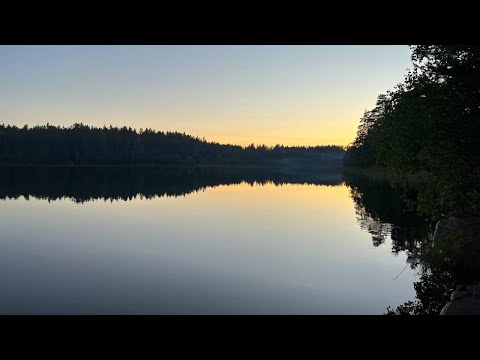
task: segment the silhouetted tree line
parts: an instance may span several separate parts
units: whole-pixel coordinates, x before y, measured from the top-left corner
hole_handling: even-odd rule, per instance
[[[210,142],[180,132],[165,132],[148,129],[137,131],[131,128],[106,127],[100,128],[79,124],[68,127],[47,126],[23,127],[0,125],[0,163],[7,164],[62,164],[66,165],[119,164],[165,164],[186,165],[209,164],[262,164],[285,158],[313,156],[319,161],[341,163],[345,149],[339,146],[291,147],[279,145],[272,147],[251,145],[246,147],[234,145],[225,145],[214,142]]]
[[[112,200],[131,200],[138,197],[150,198],[166,196],[184,196],[193,192],[201,191],[209,187],[238,184],[245,182],[251,185],[273,183],[279,186],[286,184],[308,184],[334,186],[342,184],[343,179],[340,172],[294,173],[277,168],[244,168],[204,167],[49,167],[38,166],[34,167],[0,167],[0,199],[15,199],[21,196],[28,198],[32,197],[41,199],[54,200],[65,198],[70,198],[79,203],[97,199]]]
[[[418,209],[435,217],[448,213],[463,213],[480,214],[480,46],[470,46],[418,45],[412,47],[413,70],[409,71],[404,82],[398,85],[393,90],[379,96],[375,107],[365,113],[360,122],[355,141],[347,149],[344,161],[345,165],[362,167],[381,166],[393,173],[424,172],[431,175],[431,179],[419,195]]]

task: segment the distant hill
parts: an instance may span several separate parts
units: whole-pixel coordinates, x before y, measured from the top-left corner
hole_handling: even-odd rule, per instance
[[[339,146],[291,147],[280,145],[273,147],[262,145],[241,146],[211,142],[184,133],[155,131],[150,129],[137,131],[126,127],[108,127],[98,128],[76,123],[69,127],[59,127],[48,125],[31,127],[25,126],[21,128],[8,125],[0,125],[0,164],[13,165],[154,165],[274,165],[282,166],[303,165],[319,165],[338,166],[342,164],[344,149]]]

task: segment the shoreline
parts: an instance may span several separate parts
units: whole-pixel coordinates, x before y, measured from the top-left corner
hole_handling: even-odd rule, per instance
[[[159,167],[157,168],[168,167],[179,167],[192,168],[201,167],[206,168],[211,167],[222,168],[220,167],[231,168],[272,168],[279,169],[298,170],[296,169],[305,170],[328,169],[336,169],[334,170],[344,169],[344,166],[326,165],[304,166],[297,166],[278,164],[222,164],[147,164],[77,164],[73,165],[65,164],[0,164],[0,168],[21,167],[19,168],[28,167],[61,168],[125,168],[148,167],[152,168]]]

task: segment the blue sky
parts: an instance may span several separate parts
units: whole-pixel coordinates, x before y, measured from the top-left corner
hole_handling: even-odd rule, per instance
[[[267,46],[0,46],[0,122],[19,126],[49,123],[68,126],[76,122],[99,126],[114,125],[170,131],[176,130],[212,140],[246,145],[252,143],[299,145],[335,144],[346,145],[353,140],[359,120],[365,110],[374,106],[377,96],[401,82],[411,64],[409,46]]]

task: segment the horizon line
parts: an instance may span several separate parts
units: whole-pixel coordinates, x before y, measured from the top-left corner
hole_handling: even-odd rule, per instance
[[[51,126],[57,128],[67,129],[72,128],[76,125],[84,126],[95,129],[107,129],[114,128],[121,129],[125,128],[135,132],[135,133],[140,134],[148,130],[158,133],[170,133],[186,135],[198,140],[220,145],[238,146],[245,149],[252,145],[256,147],[261,147],[274,148],[278,146],[293,148],[304,148],[327,147],[338,147],[346,150],[349,145],[327,144],[329,145],[286,145],[278,143],[275,145],[269,145],[253,142],[248,145],[244,145],[229,143],[223,143],[213,140],[207,140],[205,136],[200,137],[200,136],[191,134],[184,131],[183,132],[176,130],[172,131],[158,130],[148,127],[139,129],[124,125],[123,126],[103,125],[91,125],[80,122],[76,122],[68,126],[62,125],[55,125],[48,123],[41,125],[33,125],[25,124],[22,126],[2,123],[0,126],[7,127],[7,126],[14,127],[21,129],[25,128],[30,129],[37,127],[46,127]]]

